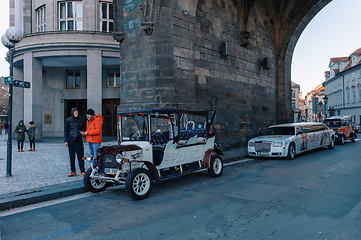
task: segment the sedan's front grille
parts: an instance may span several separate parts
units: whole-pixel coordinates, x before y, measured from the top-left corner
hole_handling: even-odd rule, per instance
[[[271,142],[266,142],[259,141],[255,142],[255,150],[258,152],[269,152],[271,147]]]
[[[103,168],[116,168],[116,165],[115,156],[108,154],[102,156],[102,164]]]

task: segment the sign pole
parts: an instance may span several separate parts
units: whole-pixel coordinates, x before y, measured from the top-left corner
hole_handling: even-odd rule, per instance
[[[13,87],[13,83],[12,83],[10,84],[9,85],[9,99],[8,118],[8,125],[9,129],[8,133],[7,150],[7,170],[6,175],[7,177],[11,177],[12,175],[11,171],[12,163],[12,118],[12,103]],[[14,48],[11,48],[9,49],[10,53],[10,77],[13,77],[13,58]]]

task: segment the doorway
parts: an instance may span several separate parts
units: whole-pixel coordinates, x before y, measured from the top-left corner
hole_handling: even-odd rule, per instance
[[[82,118],[86,119],[85,112],[86,114],[87,100],[85,99],[82,99],[78,100],[65,100],[65,102],[64,107],[65,105],[64,114],[64,123],[67,118],[71,117],[71,109],[75,107],[76,108],[77,108],[79,112],[79,116],[84,117]]]
[[[117,106],[119,105],[120,101],[119,99],[103,99],[102,103],[103,115],[102,113],[103,119],[103,136],[117,136]]]

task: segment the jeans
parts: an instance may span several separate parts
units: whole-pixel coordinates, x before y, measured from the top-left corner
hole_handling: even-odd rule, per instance
[[[18,141],[17,142],[18,150],[22,149],[21,150],[23,149],[24,141],[25,140],[20,140]]]
[[[89,152],[94,155],[96,159],[97,154],[96,156],[97,151],[100,147],[101,143],[89,143]]]
[[[30,147],[31,148],[35,148],[35,138],[33,138],[29,137]]]

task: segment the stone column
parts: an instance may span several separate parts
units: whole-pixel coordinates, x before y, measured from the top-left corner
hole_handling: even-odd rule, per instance
[[[96,114],[102,114],[102,54],[100,50],[88,50],[87,53],[87,109],[92,108]]]
[[[42,60],[34,58],[31,53],[25,53],[24,56],[24,81],[31,82],[31,87],[28,89],[24,89],[24,123],[28,128],[28,124],[31,120],[35,122],[36,130],[36,141],[42,141],[42,131],[43,117],[42,104],[43,100],[42,98],[43,94],[42,75]]]

